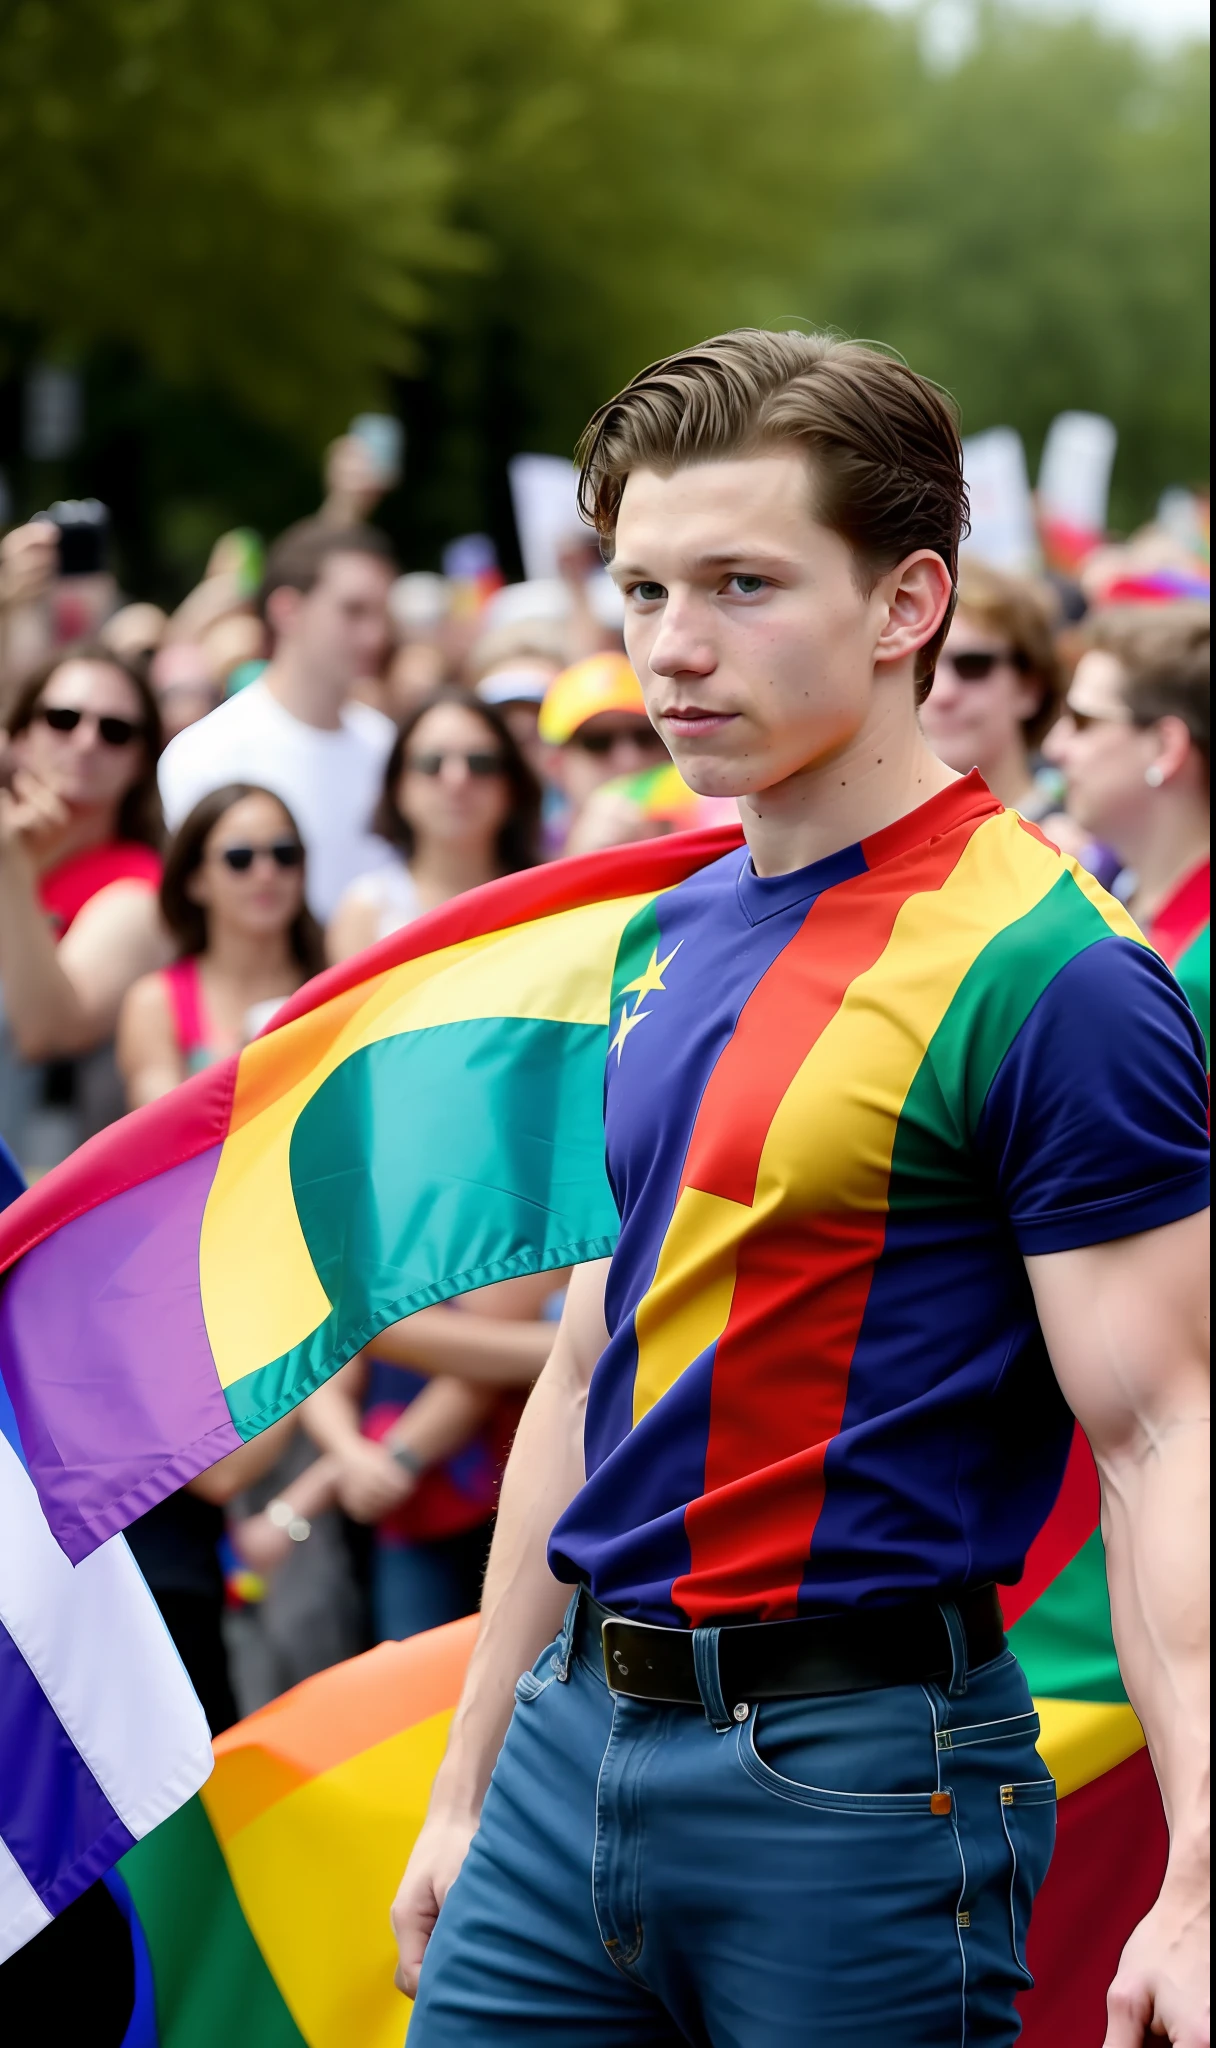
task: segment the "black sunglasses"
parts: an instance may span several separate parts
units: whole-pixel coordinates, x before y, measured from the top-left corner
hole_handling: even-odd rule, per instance
[[[1018,650],[970,650],[955,653],[945,652],[939,657],[939,664],[948,664],[960,682],[977,682],[989,679],[996,669],[1003,665],[1009,665],[1022,672],[1028,668],[1026,658]]]
[[[48,706],[39,706],[35,715],[43,721],[54,731],[65,734],[74,731],[86,717],[94,719],[102,742],[112,748],[122,748],[146,736],[146,728],[120,716],[110,715],[97,716],[74,707]]]
[[[572,736],[573,743],[592,756],[605,757],[622,741],[631,741],[644,751],[661,750],[665,755],[667,750],[659,734],[647,723],[640,723],[636,730],[608,730],[576,731]]]
[[[263,846],[237,844],[220,849],[219,857],[230,870],[236,873],[248,873],[258,855],[265,855],[280,869],[289,870],[301,867],[304,860],[304,848],[298,840],[282,839]]]
[[[464,763],[470,776],[478,778],[501,776],[507,772],[507,765],[503,755],[488,751],[461,752],[457,749],[422,753],[409,756],[406,764],[409,770],[434,779],[442,774],[445,762],[452,760]]]

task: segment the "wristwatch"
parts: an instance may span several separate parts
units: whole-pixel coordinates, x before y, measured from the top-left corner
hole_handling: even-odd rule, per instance
[[[312,1533],[312,1522],[301,1514],[284,1498],[276,1498],[267,1505],[265,1511],[272,1525],[284,1531],[292,1542],[297,1544],[305,1542]]]
[[[424,1460],[407,1445],[390,1446],[390,1454],[394,1462],[411,1478],[417,1480],[422,1477],[427,1468]]]

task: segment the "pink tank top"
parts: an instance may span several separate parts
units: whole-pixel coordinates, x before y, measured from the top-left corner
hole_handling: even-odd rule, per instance
[[[221,1056],[213,1045],[213,1035],[205,1010],[197,956],[188,956],[173,963],[161,971],[169,1002],[177,1046],[190,1074],[200,1071]]]

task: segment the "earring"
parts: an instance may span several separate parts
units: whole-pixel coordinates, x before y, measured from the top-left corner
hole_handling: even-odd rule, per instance
[[[1152,788],[1161,788],[1165,781],[1165,771],[1159,763],[1153,762],[1146,768],[1144,776],[1145,783]]]

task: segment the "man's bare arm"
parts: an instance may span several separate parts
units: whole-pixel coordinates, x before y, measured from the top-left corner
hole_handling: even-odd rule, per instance
[[[1111,1993],[1107,2048],[1140,2048],[1146,2028],[1188,2048],[1207,2048],[1209,1885],[1208,1589],[1209,1383],[1207,1311],[1209,1217],[1206,1213],[1111,1244],[1027,1259],[1027,1265],[1047,1345],[1062,1389],[1090,1440],[1100,1474],[1113,1628],[1125,1687],[1145,1729],[1170,1827],[1170,1859],[1160,1898],[1128,1942]]]
[[[512,1713],[515,1684],[557,1630],[570,1592],[550,1575],[545,1556],[549,1532],[584,1480],[583,1419],[590,1376],[606,1341],[603,1299],[607,1260],[576,1270],[553,1349],[528,1401],[507,1467],[486,1580],[479,1633],[443,1763],[437,1774],[429,1811],[394,1904],[392,1919],[401,1955],[396,1981],[412,1997],[430,1933],[474,1833],[489,1779]]]

